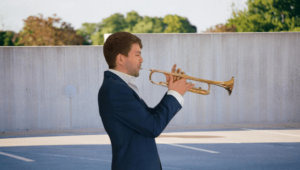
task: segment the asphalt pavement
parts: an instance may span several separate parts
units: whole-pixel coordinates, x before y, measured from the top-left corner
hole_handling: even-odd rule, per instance
[[[182,132],[177,132],[163,133],[160,137],[156,138],[159,154],[162,164],[163,170],[178,170],[223,169],[238,170],[242,169],[247,170],[257,169],[268,170],[280,170],[285,169],[294,170],[300,170],[300,129],[234,129],[229,131],[208,130],[204,131]],[[86,169],[109,170],[111,165],[111,148],[109,139],[106,134],[97,134],[77,135],[72,134],[68,135],[35,136],[13,137],[0,137],[0,169],[3,170],[41,170],[54,170],[66,169],[79,170]]]

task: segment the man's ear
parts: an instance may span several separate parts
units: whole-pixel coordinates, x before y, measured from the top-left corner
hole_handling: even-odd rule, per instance
[[[120,65],[122,66],[124,63],[124,56],[122,54],[118,54],[116,58],[116,62],[117,66]]]

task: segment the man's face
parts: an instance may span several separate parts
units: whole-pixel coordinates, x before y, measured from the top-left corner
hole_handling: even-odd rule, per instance
[[[126,57],[124,65],[127,70],[127,74],[131,75],[132,76],[138,77],[139,75],[139,70],[141,69],[141,65],[143,61],[143,59],[141,55],[141,50],[139,44],[132,44],[131,50],[129,51],[128,56],[129,57]]]

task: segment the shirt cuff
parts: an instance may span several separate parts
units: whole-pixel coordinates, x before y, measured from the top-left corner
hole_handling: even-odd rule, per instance
[[[177,92],[173,90],[169,90],[167,93],[167,95],[170,95],[174,96],[181,105],[183,108],[184,100],[184,99],[182,95]]]

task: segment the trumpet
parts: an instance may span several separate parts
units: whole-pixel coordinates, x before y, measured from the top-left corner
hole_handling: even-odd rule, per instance
[[[233,77],[228,81],[218,81],[208,80],[197,78],[190,76],[186,75],[184,72],[181,74],[176,73],[172,73],[164,71],[151,69],[146,69],[144,70],[148,70],[151,72],[149,76],[150,81],[154,84],[163,86],[168,87],[168,82],[154,82],[151,77],[152,77],[152,74],[156,72],[161,73],[168,75],[171,75],[195,81],[206,83],[208,84],[208,88],[209,89],[205,90],[200,87],[196,88],[197,87],[194,87],[189,90],[188,91],[199,94],[206,95],[210,94],[210,85],[214,85],[219,86],[225,88],[228,92],[230,96],[231,94],[233,89],[234,83],[234,77]],[[142,69],[144,69],[143,67]]]

